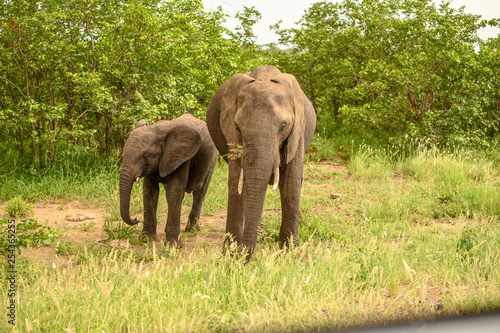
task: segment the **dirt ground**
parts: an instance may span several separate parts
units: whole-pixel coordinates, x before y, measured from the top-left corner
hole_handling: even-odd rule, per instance
[[[58,241],[69,241],[76,244],[83,245],[95,244],[111,248],[133,248],[139,251],[144,250],[147,245],[133,245],[127,240],[118,240],[108,241],[103,228],[107,214],[105,207],[93,206],[81,201],[62,201],[36,202],[32,203],[34,206],[33,211],[29,216],[20,218],[20,220],[27,218],[35,219],[39,224],[48,226],[58,231],[60,235]],[[184,238],[184,246],[181,251],[189,253],[203,242],[205,246],[221,246],[224,233],[217,230],[223,230],[225,225],[225,213],[217,215],[211,216],[202,214],[200,218],[201,230],[197,233],[198,237],[194,234]],[[22,249],[21,256],[29,260],[44,262],[48,265],[56,264],[62,260],[57,255],[53,245],[48,245],[37,248]],[[155,243],[158,249],[163,246],[165,238],[165,223],[157,225],[157,233],[158,237]],[[188,215],[186,214],[181,217],[181,230],[184,230]],[[0,206],[0,216],[5,216],[4,209]],[[142,213],[132,217],[142,220]]]

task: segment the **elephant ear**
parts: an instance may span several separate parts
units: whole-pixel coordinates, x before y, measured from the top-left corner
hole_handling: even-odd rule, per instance
[[[238,143],[239,137],[234,120],[237,111],[238,103],[238,95],[240,90],[244,85],[255,81],[255,79],[245,74],[237,74],[229,80],[222,97],[220,119],[220,126],[227,143]]]
[[[295,156],[299,150],[304,148],[299,145],[303,145],[303,140],[300,140],[303,138],[305,127],[305,103],[307,98],[303,92],[298,82],[293,75],[289,74],[283,74],[286,78],[290,86],[292,98],[292,102],[294,114],[294,120],[293,127],[289,135],[287,140],[286,163],[288,164]]]
[[[193,157],[198,151],[201,145],[201,136],[196,130],[187,126],[176,126],[167,133],[165,138],[164,147],[159,164],[159,172],[161,177],[165,177],[174,171],[185,162]]]

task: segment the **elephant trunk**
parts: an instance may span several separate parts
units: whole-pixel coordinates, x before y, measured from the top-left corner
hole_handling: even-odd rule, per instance
[[[134,181],[134,173],[132,169],[124,165],[120,173],[119,187],[120,195],[120,213],[123,221],[129,225],[135,225],[138,223],[138,219],[131,220],[130,215],[129,206],[130,208],[130,202],[131,192]]]
[[[268,156],[259,156],[255,158],[248,160],[243,159],[244,179],[246,195],[245,212],[245,224],[243,234],[242,243],[248,252],[247,256],[247,260],[251,258],[252,254],[257,242],[258,232],[262,222],[262,216],[264,203],[268,184],[271,176],[277,167],[276,159]],[[255,156],[254,152],[248,152],[246,156]]]

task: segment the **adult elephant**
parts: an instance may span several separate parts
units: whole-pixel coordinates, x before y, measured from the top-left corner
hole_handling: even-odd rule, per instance
[[[316,116],[313,106],[301,89],[299,84],[293,75],[282,73],[274,66],[261,66],[249,73],[236,75],[222,85],[211,100],[206,115],[209,132],[218,150],[229,165],[229,181],[226,231],[238,245],[243,245],[247,253],[247,259],[251,258],[257,241],[258,231],[262,221],[263,206],[268,184],[278,186],[281,194],[282,220],[279,236],[281,248],[288,246],[291,240],[297,245],[300,213],[300,194],[302,181],[304,154],[312,138],[316,124]],[[242,146],[241,151],[233,149]]]
[[[129,211],[130,197],[132,186],[140,177],[144,177],[143,188],[144,221],[143,232],[151,241],[156,238],[157,219],[156,215],[159,192],[159,182],[164,184],[168,206],[168,214],[166,228],[166,242],[171,245],[183,246],[180,236],[180,223],[181,207],[185,192],[193,192],[193,202],[185,232],[200,228],[198,222],[203,202],[206,194],[217,157],[217,151],[211,139],[207,129],[206,123],[187,114],[170,121],[164,120],[146,127],[144,120],[139,121],[127,140],[123,149],[123,165],[121,169],[119,185],[120,193],[120,211],[123,221],[131,226],[138,223],[137,219],[131,220]]]

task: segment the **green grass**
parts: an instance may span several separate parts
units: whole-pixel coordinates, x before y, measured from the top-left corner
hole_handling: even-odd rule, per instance
[[[305,166],[301,205],[300,246],[284,253],[279,250],[277,242],[280,222],[279,191],[268,191],[263,217],[263,224],[254,260],[246,264],[236,259],[222,256],[219,243],[200,242],[192,252],[153,245],[123,250],[91,243],[84,245],[61,239],[52,244],[59,259],[56,269],[43,262],[18,259],[18,316],[16,330],[22,332],[31,326],[31,332],[60,331],[119,331],[142,332],[158,331],[179,332],[193,331],[214,332],[238,331],[259,332],[326,330],[498,310],[500,305],[500,167],[485,155],[465,150],[445,151],[420,147],[404,152],[398,148],[374,149],[364,145],[353,147],[347,167],[331,166],[340,162],[335,143],[311,153]],[[11,192],[0,190],[2,200],[21,194],[24,199],[78,199],[105,206],[108,213],[106,223],[110,231],[132,239],[136,233],[112,223],[119,219],[118,202],[118,168],[101,166],[94,170],[82,168],[74,178],[71,172],[54,171],[39,179],[25,178],[23,185],[7,179]],[[227,201],[227,165],[218,162],[203,209],[204,214],[225,216]],[[140,213],[142,208],[141,187],[134,186],[131,213]],[[159,219],[166,219],[165,197],[160,195]],[[187,194],[182,213],[190,212],[191,197]],[[202,228],[202,232],[190,236],[205,240],[209,230]],[[5,322],[0,322],[0,330],[8,329]],[[4,284],[6,272],[2,271],[0,281]],[[329,163],[317,164],[326,157]],[[316,144],[327,140],[315,138]]]
[[[341,328],[378,323],[382,321],[412,319],[498,309],[498,275],[489,268],[493,262],[463,260],[451,247],[450,255],[443,252],[446,248],[441,244],[432,250],[422,245],[410,250],[389,251],[377,242],[366,242],[363,250],[351,249],[336,243],[307,243],[287,254],[283,254],[272,247],[263,248],[256,255],[255,260],[246,265],[239,261],[222,257],[217,249],[194,253],[190,256],[179,255],[175,260],[160,255],[150,256],[148,262],[139,262],[132,251],[100,250],[85,248],[73,255],[65,266],[54,269],[38,264],[20,263],[18,288],[23,292],[18,304],[18,331],[25,331],[27,322],[36,332],[68,329],[75,331],[165,331],[174,332],[197,331],[301,331],[314,329]],[[498,263],[498,248],[484,246],[483,255]],[[403,263],[403,258],[415,273],[407,272]],[[483,236],[493,236],[487,231]]]

